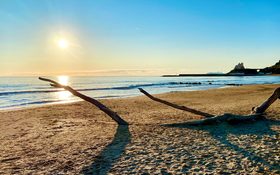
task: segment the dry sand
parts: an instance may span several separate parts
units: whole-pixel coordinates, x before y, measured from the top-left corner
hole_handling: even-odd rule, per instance
[[[55,105],[11,111],[0,112],[0,174],[193,174],[280,174],[280,141],[279,137],[280,129],[280,101],[274,103],[267,112],[267,117],[272,120],[232,126],[225,124],[203,127],[165,127],[158,124],[178,123],[200,118],[192,114],[174,109],[152,101],[145,96],[129,98],[101,100],[108,106],[119,113],[123,118],[132,125],[119,127],[106,115],[90,104],[83,102]],[[175,92],[157,95],[158,97],[207,112],[215,114],[229,113],[242,114],[248,114],[253,106],[257,106],[267,98],[278,85],[258,85],[256,86],[247,86],[192,92]]]

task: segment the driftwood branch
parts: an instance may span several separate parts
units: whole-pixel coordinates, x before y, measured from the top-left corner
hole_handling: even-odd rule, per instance
[[[257,107],[253,107],[252,112],[254,114],[260,114],[265,112],[270,106],[271,105],[279,98],[280,98],[280,87],[276,88],[272,95],[265,101],[259,106]]]
[[[177,109],[185,111],[198,115],[203,116],[207,118],[213,117],[214,115],[194,109],[184,106],[182,106],[166,101],[155,97],[150,94],[141,88],[139,88],[140,92],[141,92],[151,99],[158,102],[172,107]]]
[[[69,86],[66,86],[59,83],[53,80],[45,78],[39,77],[39,79],[43,81],[49,82],[51,83],[50,85],[54,87],[61,88],[63,88],[71,93],[76,96],[94,105],[99,108],[99,109],[105,113],[110,117],[116,122],[120,125],[128,125],[128,123],[124,120],[115,112],[110,109],[100,102],[92,98],[80,93]]]
[[[248,122],[265,119],[263,115],[259,114],[245,115],[237,115],[226,113],[226,114],[215,116],[213,117],[200,120],[195,120],[183,123],[166,124],[163,126],[182,126],[186,125],[193,126],[197,126],[210,125],[226,122],[230,124],[236,124]]]
[[[205,117],[206,119],[192,121],[183,123],[175,124],[168,124],[164,126],[190,125],[194,126],[203,125],[208,125],[215,124],[223,122],[227,122],[231,124],[234,124],[246,122],[251,122],[257,120],[265,119],[263,115],[263,114],[269,107],[272,104],[279,98],[280,98],[280,88],[277,88],[271,96],[264,102],[258,107],[254,107],[251,114],[249,115],[237,115],[225,113],[226,114],[216,116],[203,112],[183,106],[180,106],[176,104],[157,98],[153,96],[144,90],[140,88],[139,87],[140,92],[141,92],[151,99],[158,102],[172,107],[178,109],[193,113],[194,114],[200,115]]]

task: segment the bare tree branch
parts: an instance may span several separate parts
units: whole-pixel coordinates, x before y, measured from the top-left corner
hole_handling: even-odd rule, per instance
[[[140,92],[141,92],[151,99],[160,103],[163,103],[164,104],[180,110],[186,111],[197,115],[203,116],[207,118],[213,117],[214,115],[199,111],[195,109],[190,108],[185,106],[181,106],[164,100],[157,98],[153,96],[141,88],[139,88]]]
[[[120,125],[128,125],[128,123],[124,120],[115,112],[110,109],[100,102],[92,98],[80,93],[69,86],[66,86],[59,83],[53,80],[45,78],[39,77],[39,79],[43,81],[49,82],[51,83],[50,85],[54,87],[61,88],[63,88],[71,93],[76,96],[79,97],[84,100],[96,106],[97,107],[109,116]]]
[[[272,95],[258,107],[253,107],[252,112],[252,114],[260,114],[265,112],[270,106],[271,105],[279,98],[280,98],[280,87],[276,88]]]
[[[247,122],[251,122],[253,121],[265,119],[263,115],[259,114],[245,115],[236,115],[227,113],[222,115],[221,115],[199,120],[195,120],[182,123],[166,124],[163,126],[185,126],[183,125],[195,126],[210,125],[226,122],[230,124],[237,124]]]
[[[139,88],[140,92],[141,92],[151,99],[158,102],[172,107],[178,109],[182,110],[206,117],[206,119],[191,121],[183,123],[169,124],[168,124],[164,126],[169,126],[190,125],[194,126],[203,125],[208,125],[215,124],[223,122],[227,122],[231,124],[234,124],[246,122],[251,122],[257,120],[265,119],[266,118],[262,115],[269,106],[277,100],[280,96],[280,88],[277,88],[271,96],[263,103],[258,107],[255,107],[250,115],[237,115],[226,113],[222,115],[214,116],[214,115],[203,112],[183,106],[180,106],[176,104],[157,98],[153,96],[141,88]]]

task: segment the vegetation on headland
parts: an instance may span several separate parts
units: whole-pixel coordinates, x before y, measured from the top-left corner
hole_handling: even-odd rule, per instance
[[[261,69],[261,72],[268,74],[280,74],[280,59],[275,65],[268,67],[267,67],[263,69]]]
[[[200,74],[187,74],[169,75],[163,75],[163,77],[167,77],[182,76],[250,76],[261,75],[265,75],[280,74],[280,60],[274,65],[269,67],[263,68],[245,68],[244,64],[242,63],[238,63],[234,68],[234,69],[227,73],[218,73]]]
[[[276,74],[280,74],[280,61],[275,64],[275,65],[268,67],[260,69],[244,68],[246,67],[242,64],[244,63],[239,63],[239,64],[235,66],[235,68],[228,73],[226,74],[233,75],[259,75]]]

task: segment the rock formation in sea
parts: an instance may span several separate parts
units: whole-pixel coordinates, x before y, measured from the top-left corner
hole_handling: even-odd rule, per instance
[[[245,67],[243,63],[239,63],[234,67],[235,68],[228,73],[230,75],[257,75],[258,73],[258,69],[254,69],[246,68]]]

